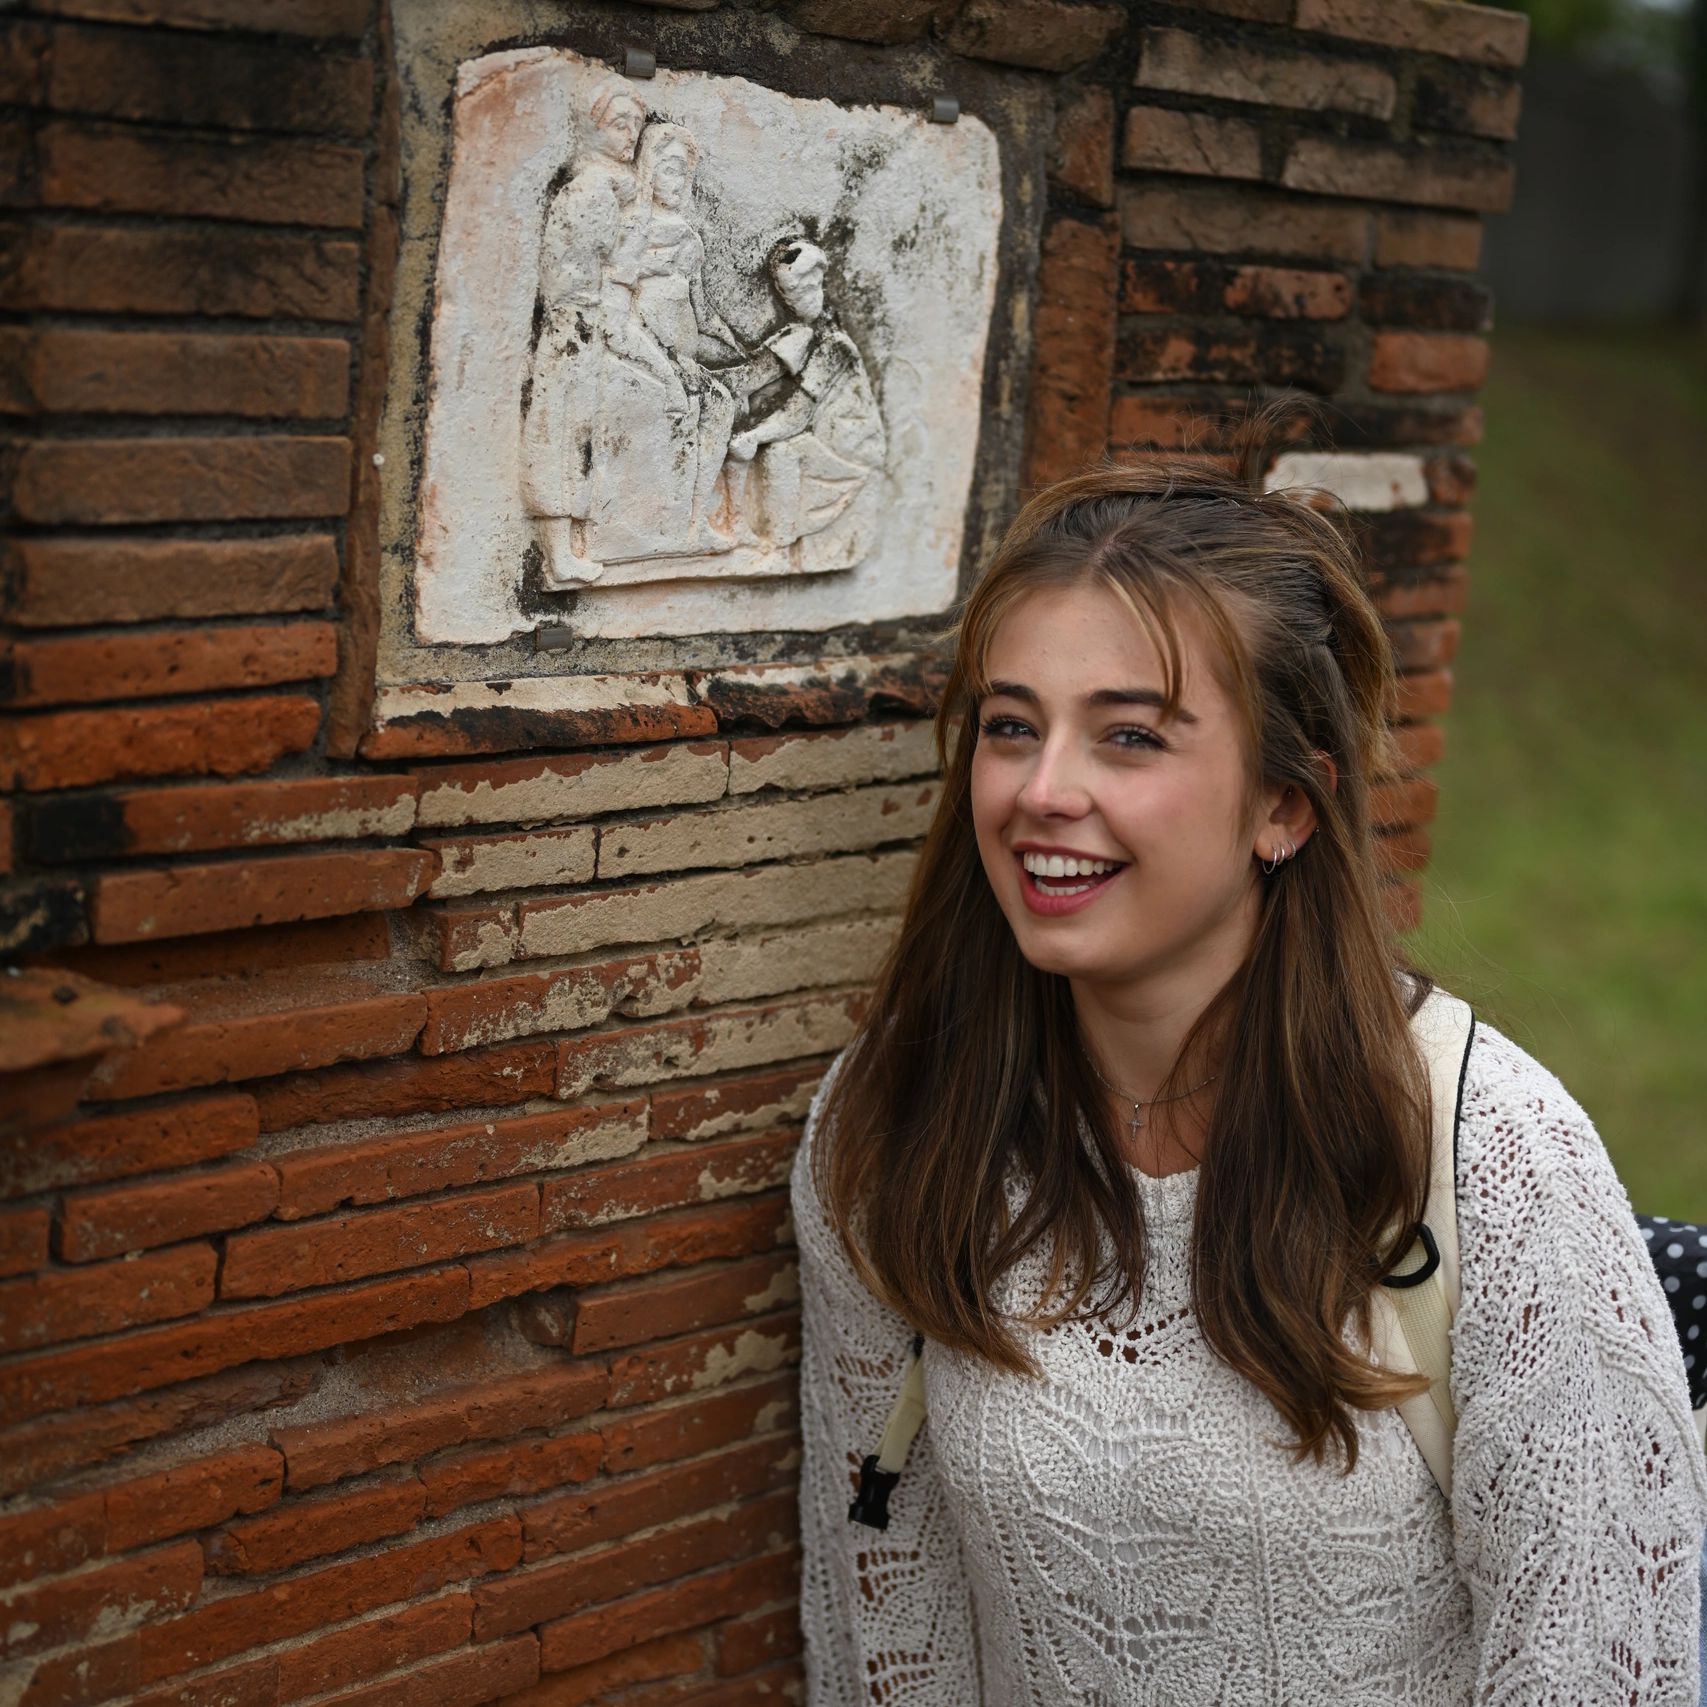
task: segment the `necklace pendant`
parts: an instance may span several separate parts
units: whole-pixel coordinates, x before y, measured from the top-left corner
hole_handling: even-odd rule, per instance
[[[1144,1124],[1141,1103],[1134,1102],[1129,1128],[1129,1134],[1134,1138]]]

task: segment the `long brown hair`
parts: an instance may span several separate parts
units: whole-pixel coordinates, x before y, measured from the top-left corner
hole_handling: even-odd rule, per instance
[[[1138,617],[1164,661],[1171,710],[1180,690],[1179,616],[1194,612],[1212,636],[1224,684],[1245,716],[1249,789],[1288,782],[1309,796],[1318,824],[1305,852],[1258,882],[1259,916],[1248,959],[1199,1018],[1163,1092],[1212,1059],[1219,1073],[1197,1187],[1192,1263],[1194,1309],[1209,1347],[1268,1396],[1295,1433],[1297,1455],[1323,1460],[1331,1438],[1356,1465],[1355,1411],[1387,1407],[1423,1383],[1379,1370],[1341,1337],[1349,1320],[1368,1335],[1370,1289],[1404,1248],[1427,1203],[1429,1089],[1407,1020],[1428,987],[1404,962],[1381,905],[1370,818],[1370,779],[1388,769],[1393,656],[1341,521],[1323,510],[1225,473],[1185,462],[1100,468],[1044,489],[1021,511],[959,616],[955,659],[935,727],[945,786],[872,1008],[825,1097],[817,1185],[865,1282],[924,1335],[1008,1370],[1035,1373],[1037,1364],[994,1301],[998,1279],[1035,1249],[1047,1253],[1047,1281],[1034,1325],[1135,1304],[1146,1263],[1142,1206],[1080,1039],[1069,982],[1024,960],[985,876],[973,834],[969,788],[990,639],[1016,602],[1042,587],[1101,585]],[[1028,1186],[1023,1209],[1010,1215],[1004,1183],[1016,1173]]]

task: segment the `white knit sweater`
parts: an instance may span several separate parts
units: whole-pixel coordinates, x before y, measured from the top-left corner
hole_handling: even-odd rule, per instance
[[[1450,1510],[1395,1412],[1362,1415],[1357,1470],[1289,1461],[1285,1425],[1264,1396],[1214,1358],[1194,1323],[1187,1272],[1197,1173],[1139,1179],[1151,1254],[1139,1312],[1130,1324],[1069,1324],[1033,1335],[1043,1379],[1006,1376],[934,1344],[924,1352],[928,1418],[894,1494],[886,1533],[848,1522],[852,1470],[875,1446],[898,1388],[912,1334],[854,1278],[810,1182],[816,1108],[796,1163],[793,1186],[804,1295],[803,1613],[811,1706],[1020,1707],[1250,1707],[1492,1703],[1561,1707],[1697,1706],[1698,1552],[1707,1518],[1707,1468],[1690,1420],[1681,1350],[1626,1195],[1588,1118],[1551,1075],[1500,1034],[1478,1025],[1463,1097],[1458,1185],[1463,1296],[1454,1333],[1455,1493]],[[1013,1274],[1005,1309],[1036,1293],[1041,1265]]]

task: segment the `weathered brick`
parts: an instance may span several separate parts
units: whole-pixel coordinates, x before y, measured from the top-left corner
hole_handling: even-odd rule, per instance
[[[651,1346],[611,1361],[608,1403],[613,1408],[649,1403],[677,1394],[710,1390],[751,1374],[770,1374],[798,1360],[800,1346],[798,1313],[788,1312]]]
[[[112,1187],[73,1195],[65,1203],[60,1223],[59,1254],[68,1261],[81,1262],[128,1253],[245,1226],[270,1216],[278,1200],[278,1176],[266,1163],[247,1163],[149,1184]]]
[[[1115,266],[1119,236],[1108,224],[1058,217],[1045,231],[1039,268],[1035,314],[1035,357],[1027,430],[1026,477],[1034,485],[1072,474],[1102,455],[1107,443],[1107,413],[1115,334]]]
[[[789,0],[788,16],[798,29],[884,45],[891,45],[919,39],[936,19],[946,17],[954,8],[943,0]]]
[[[1375,855],[1380,872],[1387,877],[1424,870],[1429,862],[1433,840],[1426,828],[1417,826],[1379,834],[1374,841]]]
[[[1388,633],[1393,645],[1397,667],[1402,671],[1437,670],[1450,663],[1456,655],[1461,638],[1461,624],[1454,620],[1446,620],[1402,622],[1388,625]]]
[[[180,774],[233,775],[264,770],[286,754],[303,751],[312,744],[321,713],[316,699],[283,696],[217,700],[180,706],[152,707],[118,716],[102,711],[73,711],[14,717],[0,727],[0,752],[10,748],[19,785],[36,791],[134,778]]]
[[[1417,332],[1380,332],[1372,339],[1368,381],[1372,389],[1383,392],[1422,393],[1474,390],[1482,385],[1487,373],[1490,346],[1481,337]]]
[[[363,135],[372,116],[372,65],[364,59],[219,40],[64,28],[53,37],[46,102],[55,109],[123,120],[221,128]]]
[[[1203,328],[1153,329],[1141,322],[1128,322],[1122,329],[1117,348],[1116,375],[1132,383],[1178,382],[1292,385],[1318,392],[1332,392],[1343,382],[1345,367],[1345,350],[1336,335],[1304,326],[1279,326],[1251,334],[1225,333]]]
[[[506,1700],[538,1682],[540,1672],[538,1639],[531,1632],[508,1640],[478,1644],[463,1652],[410,1668],[409,1674],[371,1684],[338,1697],[339,1707],[474,1707],[500,1697]]]
[[[614,1698],[614,1692],[633,1684],[680,1678],[701,1672],[706,1657],[699,1633],[669,1635],[648,1641],[639,1636],[629,1638],[638,1644],[587,1664],[571,1664],[568,1670],[550,1672],[538,1686],[513,1698],[513,1707],[600,1707]]]
[[[720,1676],[732,1677],[752,1670],[771,1661],[795,1655],[801,1651],[802,1641],[798,1606],[789,1606],[719,1625],[716,1636],[716,1668]]]
[[[295,622],[273,625],[248,625],[179,632],[22,639],[12,648],[13,674],[8,701],[21,707],[84,703],[272,685],[328,676],[336,669],[336,629],[330,622]]]
[[[693,987],[695,1003],[706,1005],[742,1001],[804,989],[866,983],[875,978],[893,944],[900,921],[897,915],[816,925],[761,937],[713,940],[698,949],[699,971]]]
[[[89,1337],[191,1314],[212,1303],[218,1256],[211,1244],[193,1244],[77,1272],[52,1272],[0,1282],[0,1351],[10,1352],[62,1341]]]
[[[351,228],[362,225],[364,156],[358,148],[308,141],[226,137],[218,142],[55,121],[43,126],[37,141],[39,194],[44,205],[89,210]]]
[[[464,1646],[472,1634],[472,1597],[464,1591],[453,1593],[347,1626],[278,1651],[278,1701],[287,1702],[345,1687],[371,1677],[414,1666],[423,1659]]]
[[[1126,313],[1226,313],[1270,319],[1336,319],[1345,317],[1351,305],[1351,287],[1345,275],[1338,271],[1128,257],[1122,266],[1119,308]]]
[[[798,1135],[791,1130],[709,1144],[610,1166],[584,1169],[544,1183],[541,1205],[541,1232],[594,1226],[658,1211],[772,1188],[786,1181]]]
[[[548,1623],[541,1628],[541,1666],[545,1673],[597,1660],[657,1637],[691,1629],[797,1592],[799,1568],[794,1552],[784,1551],[761,1556]]]
[[[406,907],[425,890],[436,868],[436,857],[431,852],[392,848],[342,852],[266,856],[240,861],[104,874],[97,880],[92,913],[96,942],[121,943]]]
[[[1117,445],[1144,445],[1177,451],[1205,447],[1219,442],[1218,404],[1213,400],[1145,393],[1137,394],[1121,393],[1113,399],[1111,414],[1111,442]]]
[[[314,37],[361,37],[372,17],[374,0],[44,0],[37,10],[81,18],[120,23],[158,25],[188,29],[246,30]]]
[[[1114,205],[1114,109],[1111,91],[1094,84],[1064,98],[1064,104],[1058,109],[1048,167],[1052,181],[1104,209]]]
[[[1462,565],[1433,568],[1419,575],[1373,582],[1371,589],[1378,611],[1389,620],[1460,613],[1465,609],[1467,594],[1467,573]]]
[[[1349,112],[1383,120],[1393,116],[1397,83],[1389,70],[1365,61],[1333,58],[1320,53],[1307,53],[1261,41],[1221,40],[1179,29],[1153,28],[1141,32],[1141,57],[1135,80],[1140,87],[1273,107]]]
[[[1478,406],[1448,405],[1444,408],[1427,405],[1396,405],[1385,402],[1367,403],[1348,401],[1337,406],[1332,421],[1332,438],[1337,448],[1354,449],[1412,446],[1473,445],[1480,442],[1484,429],[1483,412]]]
[[[339,517],[348,508],[350,444],[340,437],[264,436],[212,439],[178,438],[33,440],[22,447],[13,481],[13,504],[19,520],[51,525],[104,525],[172,521]]]
[[[1522,65],[1527,46],[1529,20],[1523,12],[1450,0],[1298,0],[1294,18],[1295,27],[1377,44],[1510,67]]]
[[[15,862],[16,818],[14,804],[8,800],[0,800],[0,876],[10,875],[14,869]]]
[[[928,720],[869,724],[846,730],[741,738],[730,743],[728,792],[736,796],[770,788],[805,791],[847,787],[856,784],[936,775],[938,770],[933,726]]]
[[[598,1433],[587,1433],[525,1438],[490,1447],[472,1448],[442,1454],[419,1467],[418,1474],[426,1493],[426,1513],[435,1517],[468,1504],[526,1493],[543,1492],[590,1479],[600,1467],[605,1446]]]
[[[389,1403],[371,1413],[273,1429],[269,1438],[285,1457],[289,1487],[293,1493],[479,1440],[508,1439],[529,1430],[554,1427],[601,1407],[606,1379],[602,1365],[561,1363],[544,1369],[505,1374],[408,1403]]]
[[[727,787],[728,767],[725,749],[720,743],[690,742],[616,754],[542,760],[526,759],[490,764],[444,766],[422,771],[418,824],[429,827],[488,822],[538,823],[556,819],[585,819],[623,810],[709,801],[720,797]]]
[[[863,995],[795,997],[727,1013],[672,1021],[567,1040],[559,1045],[559,1096],[575,1099],[594,1088],[609,1089],[784,1061],[803,1056],[834,1052],[849,1040],[865,1006]]]
[[[133,1707],[276,1707],[278,1699],[276,1660],[268,1656],[210,1672],[203,1672],[190,1680],[174,1680],[135,1697]]]
[[[1441,145],[1404,147],[1308,135],[1293,141],[1280,181],[1287,187],[1316,193],[1494,213],[1510,208],[1516,176],[1509,158]]]
[[[300,1635],[384,1605],[514,1566],[519,1555],[518,1524],[512,1516],[475,1524],[451,1533],[393,1547],[206,1605],[181,1617],[154,1622],[142,1632],[142,1671],[149,1682],[173,1676],[258,1645]]]
[[[0,1145],[0,1197],[14,1197],[212,1161],[252,1145],[257,1135],[257,1108],[251,1096],[232,1094],[190,1100],[33,1131],[28,1144]]]
[[[220,1311],[189,1322],[139,1330],[128,1335],[122,1359],[104,1344],[15,1359],[0,1368],[0,1424],[22,1421],[48,1412],[96,1403],[228,1369],[259,1357],[284,1358],[433,1321],[454,1320],[468,1310],[468,1276],[465,1268],[455,1267],[340,1289],[315,1296]]]
[[[0,951],[9,955],[40,954],[88,942],[84,885],[71,878],[35,878],[0,885]],[[52,1078],[39,1081],[44,1087],[40,1110],[34,1109],[26,1093],[29,1081],[16,1090],[19,1100],[30,1115],[25,1125],[66,1113],[67,1097],[54,1094],[52,1087],[56,1083]]]
[[[1454,507],[1467,506],[1476,488],[1476,466],[1470,457],[1457,453],[1447,453],[1428,458],[1425,466],[1430,498],[1437,504]]]
[[[590,826],[571,829],[445,839],[427,838],[422,845],[439,855],[440,870],[428,893],[436,898],[471,895],[495,890],[586,883],[593,877],[596,865],[597,834]]]
[[[1372,325],[1399,326],[1432,331],[1483,332],[1492,325],[1492,294],[1486,287],[1471,280],[1407,274],[1378,274],[1364,279],[1360,292],[1360,311],[1365,322]]]
[[[1453,679],[1450,669],[1399,677],[1394,714],[1401,720],[1415,720],[1443,715],[1451,706]]]
[[[62,626],[284,612],[329,607],[334,597],[338,574],[337,547],[329,535],[235,541],[45,538],[16,541],[8,548],[9,561],[3,598],[8,619],[23,626]]]
[[[823,1065],[811,1063],[778,1071],[721,1080],[684,1090],[661,1089],[649,1098],[650,1133],[654,1139],[700,1140],[737,1131],[751,1130],[803,1118],[823,1074]]]
[[[1377,217],[1374,255],[1376,267],[1415,267],[1474,271],[1479,262],[1484,223],[1478,218],[1466,215],[1382,211]]]
[[[701,705],[723,725],[753,724],[773,730],[796,724],[818,726],[864,720],[874,715],[926,717],[935,713],[947,678],[948,660],[943,651],[928,649],[896,654],[860,654],[800,664],[739,664],[685,674]]]
[[[1464,512],[1439,513],[1411,510],[1379,515],[1361,515],[1353,518],[1353,531],[1368,568],[1376,576],[1413,573],[1419,568],[1460,561],[1467,555],[1473,529],[1471,516]]]
[[[1121,164],[1127,170],[1168,172],[1256,181],[1264,176],[1261,132],[1257,125],[1240,118],[1155,107],[1137,106],[1128,111],[1123,134]]]
[[[602,1430],[605,1468],[616,1474],[698,1454],[755,1436],[795,1427],[797,1408],[797,1384],[790,1374],[660,1406],[606,1424]]]
[[[214,982],[211,987],[188,986],[181,998],[191,1009],[190,1023],[137,1049],[104,1060],[87,1094],[100,1098],[118,1099],[396,1054],[412,1046],[425,1020],[425,998],[419,993],[393,991],[386,981],[360,971],[288,970]]]
[[[134,1693],[139,1683],[139,1641],[134,1632],[97,1644],[85,1643],[33,1661],[19,1699],[19,1707],[84,1707]]]
[[[147,1620],[180,1612],[194,1601],[202,1583],[202,1554],[196,1542],[186,1542],[47,1582],[7,1597],[7,1629],[0,1633],[0,1655],[15,1658],[83,1640],[98,1630],[104,1635],[135,1627]]]
[[[1414,454],[1391,452],[1356,453],[1301,450],[1286,452],[1276,458],[1265,479],[1265,489],[1299,488],[1330,493],[1349,509],[1361,511],[1384,511],[1425,504],[1429,496],[1421,457]]]
[[[360,250],[346,239],[230,230],[116,229],[93,226],[44,227],[0,234],[0,305],[9,310],[152,315],[194,315],[352,321],[359,310]]]
[[[729,867],[825,852],[839,852],[913,839],[927,828],[938,791],[934,782],[909,786],[871,786],[823,799],[745,805],[609,825],[600,832],[599,876],[622,877],[701,867]]]
[[[0,1276],[13,1276],[46,1266],[51,1215],[45,1207],[0,1212]]]
[[[1122,27],[1126,19],[1119,6],[1089,3],[1085,0],[966,0],[947,28],[944,38],[955,53],[1048,72],[1064,72],[1094,57]]]
[[[1399,782],[1378,783],[1372,791],[1371,809],[1374,820],[1382,829],[1426,824],[1434,819],[1438,801],[1438,786],[1432,778],[1422,777]]]
[[[696,1271],[685,1277],[583,1292],[577,1296],[571,1349],[578,1354],[590,1354],[629,1346],[668,1335],[688,1333],[744,1317],[762,1315],[798,1301],[798,1272],[793,1257],[766,1256]]]
[[[453,1195],[423,1203],[342,1214],[296,1226],[257,1229],[227,1238],[219,1290],[223,1298],[275,1297],[294,1290],[339,1283],[526,1242],[539,1234],[538,1186],[522,1184]]]
[[[1428,65],[1419,68],[1413,99],[1413,124],[1420,128],[1453,131],[1507,141],[1515,139],[1521,110],[1522,91],[1518,78],[1473,66],[1459,65],[1444,66]]]
[[[219,1524],[236,1515],[256,1512],[277,1504],[283,1489],[283,1461],[278,1451],[262,1445],[244,1445],[111,1485],[104,1491],[108,1551],[128,1550]]]
[[[917,855],[908,851],[825,859],[802,865],[768,865],[745,872],[682,877],[668,882],[597,889],[585,895],[522,904],[515,950],[523,956],[572,954],[623,943],[689,938],[713,931],[743,930],[756,925],[785,924],[865,910],[893,911],[904,901]]]
[[[518,937],[518,902],[509,900],[502,902],[434,907],[416,916],[416,922],[421,928],[421,942],[441,970],[464,972],[506,965],[521,953]]]
[[[1362,209],[1213,184],[1162,185],[1135,183],[1123,186],[1119,197],[1124,240],[1131,248],[1225,253],[1250,252],[1289,257],[1361,262],[1365,252],[1369,215]]]
[[[425,1512],[425,1489],[413,1475],[368,1486],[290,1502],[280,1510],[227,1523],[204,1542],[208,1571],[224,1575],[268,1575],[315,1559],[408,1532],[420,1522]]]
[[[104,1493],[96,1492],[36,1505],[0,1519],[0,1585],[7,1587],[45,1577],[60,1575],[99,1557],[106,1551],[106,1505]],[[604,1445],[594,1437],[601,1454]]]

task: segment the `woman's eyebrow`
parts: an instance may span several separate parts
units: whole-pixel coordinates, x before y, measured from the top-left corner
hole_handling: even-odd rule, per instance
[[[1132,704],[1167,710],[1167,698],[1161,691],[1150,688],[1102,688],[1083,695],[1083,702],[1092,707]],[[985,697],[1011,697],[1032,705],[1039,704],[1039,695],[1026,684],[992,679]],[[1172,715],[1183,724],[1195,724],[1199,721],[1193,713],[1180,706],[1175,708]]]

